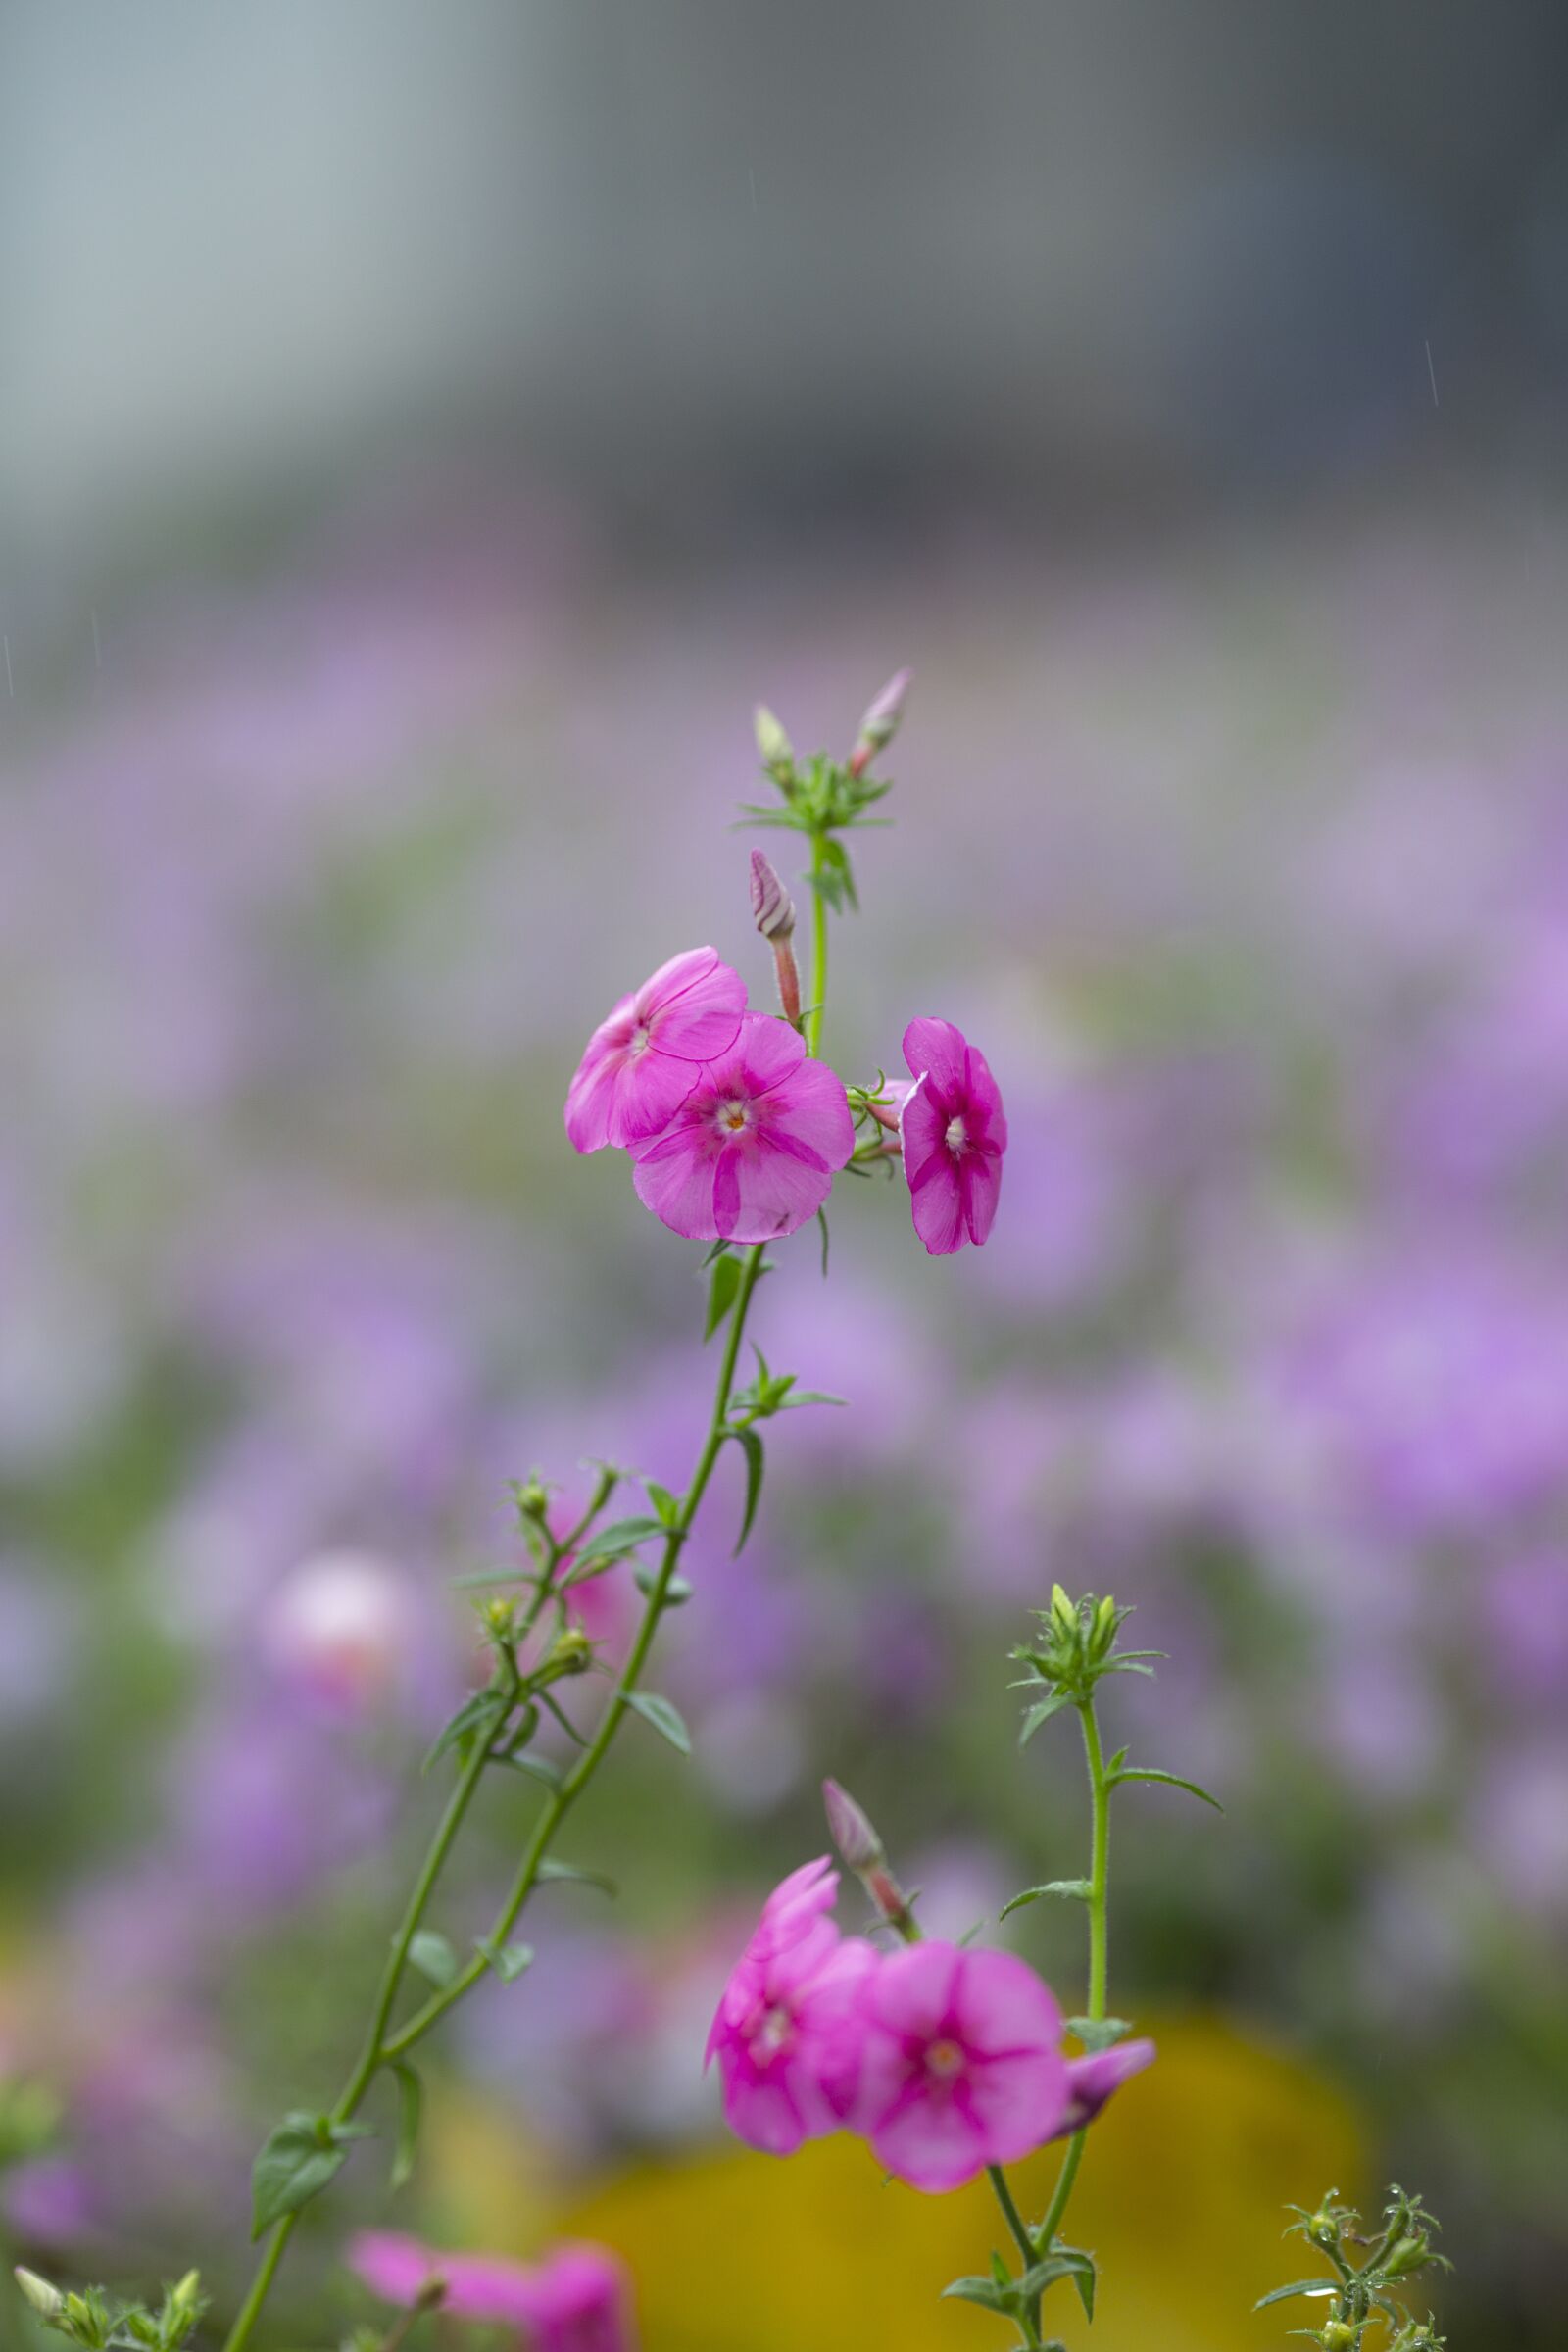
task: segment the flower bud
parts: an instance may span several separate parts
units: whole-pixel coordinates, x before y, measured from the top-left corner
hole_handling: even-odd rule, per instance
[[[548,1510],[549,1500],[548,1491],[536,1475],[514,1489],[517,1510],[524,1520],[542,1523]]]
[[[1327,2352],[1353,2352],[1360,2339],[1361,2329],[1352,2324],[1337,2320],[1329,2320],[1319,2333],[1318,2340]]]
[[[1382,2267],[1387,2278],[1396,2278],[1417,2273],[1426,2263],[1430,2254],[1430,2243],[1424,2232],[1401,2236],[1394,2245],[1384,2259]]]
[[[587,1634],[579,1627],[569,1626],[557,1637],[546,1662],[555,1675],[574,1675],[588,1671],[593,1662],[593,1645]]]
[[[901,722],[905,699],[912,677],[912,671],[906,667],[897,672],[875,697],[862,717],[858,738],[849,763],[852,774],[858,777],[876,754],[892,740]]]
[[[780,721],[767,707],[760,704],[754,712],[754,729],[758,750],[764,767],[776,775],[793,767],[794,754],[790,740]]]
[[[846,1867],[859,1876],[873,1869],[885,1861],[885,1852],[874,1827],[858,1803],[835,1781],[828,1779],[822,1785],[824,1806],[831,1838]]]
[[[771,862],[759,848],[751,852],[750,891],[751,906],[757,929],[769,943],[788,938],[795,928],[796,912],[792,899]]]
[[[60,2290],[35,2273],[20,2266],[15,2269],[14,2276],[23,2294],[32,2308],[45,2320],[54,2320],[64,2311],[65,2299]]]

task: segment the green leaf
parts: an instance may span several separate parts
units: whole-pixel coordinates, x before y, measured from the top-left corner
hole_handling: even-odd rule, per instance
[[[536,1874],[538,1881],[574,1882],[592,1886],[612,1898],[618,1891],[615,1883],[606,1875],[547,1856],[540,1863]]]
[[[627,1693],[627,1704],[634,1709],[658,1731],[665,1740],[684,1756],[690,1756],[692,1752],[690,1733],[681,1714],[671,1701],[656,1693],[636,1690]]]
[[[422,2113],[422,2083],[416,2071],[404,2060],[391,2062],[398,2088],[398,2116],[395,2147],[389,2185],[394,2192],[405,2185],[414,2171]]]
[[[704,1335],[705,1344],[728,1317],[743,1280],[743,1266],[739,1259],[727,1253],[714,1259],[711,1269]]]
[[[497,1763],[538,1780],[553,1790],[560,1788],[563,1776],[559,1768],[547,1759],[514,1750],[510,1750],[495,1757]]]
[[[1253,2310],[1258,2311],[1287,2299],[1299,2296],[1321,2298],[1333,2296],[1339,2291],[1338,2284],[1320,2277],[1287,2284],[1269,2292],[1254,2303]]]
[[[673,1526],[678,1516],[680,1506],[678,1499],[668,1489],[654,1480],[645,1481],[646,1492],[653,1502],[661,1524],[666,1530]]]
[[[755,1518],[761,1490],[765,1458],[761,1439],[754,1428],[731,1427],[727,1434],[741,1446],[747,1460],[747,1484],[745,1504],[740,1532],[733,1556],[738,1556],[747,1543]]]
[[[625,1557],[641,1544],[667,1532],[663,1522],[657,1517],[641,1516],[621,1519],[589,1539],[575,1553],[570,1581],[585,1567],[601,1561],[608,1565]]]
[[[1120,2018],[1092,2019],[1080,2016],[1065,2020],[1066,2029],[1076,2036],[1088,2052],[1097,2053],[1114,2046],[1134,2031],[1131,2022]]]
[[[1223,1813],[1224,1807],[1213,1795],[1197,1783],[1161,1770],[1150,1768],[1124,1768],[1111,1775],[1109,1784],[1112,1788],[1126,1783],[1141,1782],[1153,1783],[1174,1787],[1191,1793],[1214,1809]]]
[[[1057,1690],[1049,1697],[1030,1707],[1024,1715],[1019,1737],[1019,1747],[1026,1745],[1040,1728],[1059,1711],[1072,1702],[1065,1691]]]
[[[822,1392],[793,1392],[780,1402],[779,1410],[788,1410],[809,1405],[847,1406],[849,1400],[834,1394]]]
[[[943,2298],[963,2300],[1005,2315],[1013,2309],[1019,2299],[1016,2287],[1010,2279],[1004,2285],[989,2278],[978,2276],[966,2276],[954,2280],[941,2290]]]
[[[1051,1897],[1088,1901],[1093,1893],[1090,1881],[1079,1879],[1045,1883],[1022,1891],[1009,1900],[999,1915],[1003,1921],[1013,1912],[1040,1899]]]
[[[499,1945],[489,1938],[476,1939],[475,1947],[503,1984],[511,1984],[523,1974],[532,1963],[535,1955],[533,1947],[523,1943]]]
[[[421,1930],[415,1935],[409,1946],[408,1957],[410,1964],[438,1988],[445,1988],[453,1982],[459,1971],[458,1957],[449,1939],[437,1931]]]
[[[293,2111],[273,2131],[258,2154],[253,2167],[253,2240],[289,2213],[298,2210],[333,2179],[346,2160],[348,2142],[368,2135],[367,2127],[335,2124],[326,2116]]]
[[[484,1724],[487,1718],[493,1718],[492,1730],[497,1727],[506,1707],[502,1695],[492,1687],[470,1695],[447,1722],[423,1760],[421,1772],[428,1773],[446,1752],[465,1740]]]
[[[689,1580],[675,1573],[663,1585],[663,1606],[670,1607],[682,1605],[691,1598],[694,1589]],[[646,1597],[651,1596],[659,1582],[660,1571],[640,1560],[634,1565],[633,1576],[638,1589]]]
[[[1072,2278],[1077,2285],[1088,2316],[1093,2317],[1095,2267],[1093,2257],[1079,2250],[1067,2247],[1057,2241],[1051,2253],[1034,2265],[1013,2283],[1020,2300],[1030,2300],[1063,2278]]]

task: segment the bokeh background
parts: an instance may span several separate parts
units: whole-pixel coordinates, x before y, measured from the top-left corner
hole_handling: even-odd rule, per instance
[[[918,671],[885,833],[864,836],[861,913],[838,934],[827,1049],[848,1078],[892,1065],[909,1013],[943,1010],[982,1040],[1006,1091],[1014,1144],[991,1248],[928,1263],[895,1188],[848,1187],[824,1285],[810,1235],[785,1252],[757,1317],[771,1361],[853,1401],[780,1426],[756,1543],[730,1561],[734,1487],[719,1482],[663,1675],[697,1739],[690,1766],[635,1732],[571,1840],[622,1892],[547,1889],[527,1979],[477,1997],[431,2057],[427,2160],[395,2204],[368,2149],[303,2231],[268,2345],[323,2347],[368,2308],[335,2260],[349,2218],[523,2252],[586,2228],[633,2261],[650,2352],[978,2343],[994,2323],[933,2298],[994,2234],[982,2205],[886,2188],[848,2142],[777,2167],[725,2145],[699,2063],[710,2003],[761,1890],[823,1843],[814,1787],[831,1770],[860,1793],[950,1933],[1082,1860],[1078,1765],[1058,1725],[1017,1757],[1005,1653],[1054,1581],[1114,1589],[1169,1661],[1155,1685],[1114,1685],[1119,1737],[1222,1794],[1224,1821],[1157,1789],[1119,1800],[1114,2005],[1158,2028],[1165,2056],[1100,2128],[1079,2219],[1107,2265],[1099,2343],[1213,2352],[1284,2340],[1250,2298],[1294,2270],[1279,2205],[1402,2178],[1438,2204],[1458,2268],[1442,2310],[1474,2352],[1559,2343],[1568,2151],[1568,716],[1563,401],[1568,387],[1568,20],[1549,6],[802,0],[788,11],[684,0],[281,0],[266,8],[11,0],[0,26],[0,2221],[10,2257],[134,2285],[199,2261],[226,2310],[243,2279],[246,2168],[266,2126],[334,2082],[433,1798],[416,1759],[473,1666],[458,1576],[511,1557],[505,1481],[537,1466],[572,1497],[596,1452],[679,1483],[707,1399],[697,1251],[646,1218],[619,1163],[570,1154],[559,1105],[583,1037],[612,998],[671,950],[708,938],[764,987],[732,808],[754,785],[749,708],[765,697],[801,745],[847,749],[860,707],[900,662]],[[441,1923],[471,1934],[509,1874],[530,1800],[494,1795]],[[1038,1905],[1002,1930],[1077,2004],[1080,1922]]]

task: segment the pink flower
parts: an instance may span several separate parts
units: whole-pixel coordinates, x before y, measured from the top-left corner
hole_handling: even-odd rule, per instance
[[[535,2276],[535,2301],[527,2339],[531,2352],[635,2352],[636,2338],[629,2282],[623,2266],[604,2247],[581,2240],[555,2248]]]
[[[706,1066],[664,1133],[633,1144],[634,1181],[641,1200],[667,1225],[687,1238],[759,1243],[792,1233],[820,1207],[853,1150],[854,1132],[843,1084],[825,1064],[808,1058],[801,1036],[783,1020],[748,1011],[732,1050]]]
[[[568,1089],[564,1114],[567,1137],[580,1152],[592,1152],[608,1145],[623,1147],[664,1128],[696,1084],[702,1064],[728,1051],[734,1044],[745,1008],[745,982],[710,946],[683,953],[662,965],[634,995],[623,998],[594,1033]]]
[[[358,2236],[349,2247],[349,2265],[384,2301],[410,2308],[432,2279],[442,2279],[446,2290],[440,2309],[457,2318],[517,2327],[528,2352],[636,2352],[636,2333],[625,2267],[606,2248],[589,2242],[569,2242],[554,2249],[541,2265],[532,2266],[499,2257],[440,2253],[410,2237],[370,2231]]]
[[[953,1254],[968,1241],[983,1245],[991,1230],[1000,1197],[1003,1155],[1007,1146],[1007,1126],[1000,1092],[983,1054],[952,1023],[934,1017],[913,1020],[905,1031],[903,1051],[915,1083],[904,1104],[900,1123],[915,1229],[930,1254]]]
[[[838,1879],[825,1857],[795,1871],[767,1900],[758,1929],[730,1977],[710,2034],[706,2061],[718,2059],[727,2122],[748,2144],[779,2156],[794,2152],[805,2139],[838,2130],[855,2099],[860,2038],[857,1990],[880,1963],[872,1946],[858,1939],[842,1939],[826,1914],[836,1898]]]
[[[524,2325],[531,2320],[536,2275],[531,2267],[501,2257],[441,2253],[407,2235],[373,2231],[361,2233],[351,2241],[347,2258],[350,2266],[379,2299],[410,2308],[433,2279],[441,2279],[446,2289],[441,2308],[455,2318]]]
[[[1123,2082],[1152,2064],[1156,2054],[1154,2041],[1146,2037],[1124,2041],[1107,2049],[1067,2061],[1069,2111],[1053,2137],[1071,2135],[1093,2122]]]
[[[1053,1993],[1022,1960],[1011,1954],[930,1941],[885,1956],[859,1985],[858,2008],[863,2029],[858,2088],[851,2125],[864,2133],[883,2167],[919,2189],[938,2193],[957,2187],[991,2164],[1016,2161],[1058,2133],[1071,2097],[1067,2063],[1058,2048],[1063,2024]]]

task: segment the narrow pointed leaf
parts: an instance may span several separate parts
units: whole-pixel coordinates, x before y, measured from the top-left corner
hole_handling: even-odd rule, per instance
[[[422,2082],[416,2071],[405,2061],[392,2062],[398,2088],[398,2122],[390,2183],[393,2192],[405,2185],[414,2171],[422,2113]]]
[[[681,1714],[671,1701],[658,1694],[638,1690],[627,1693],[627,1703],[641,1715],[682,1755],[688,1756],[693,1752],[690,1734]]]
[[[1019,1741],[1020,1748],[1026,1744],[1043,1725],[1071,1702],[1065,1692],[1057,1691],[1027,1710],[1020,1729]]]
[[[1112,1775],[1111,1786],[1137,1782],[1152,1783],[1174,1787],[1187,1791],[1214,1809],[1223,1812],[1224,1808],[1218,1799],[1197,1783],[1164,1771],[1152,1768],[1124,1768]]]
[[[539,1881],[573,1882],[590,1886],[613,1898],[617,1891],[615,1882],[604,1874],[551,1857],[547,1857],[540,1862],[536,1875]]]
[[[714,1259],[710,1271],[709,1293],[704,1334],[705,1342],[710,1339],[726,1319],[733,1305],[743,1278],[743,1268],[740,1260],[727,1252]]]
[[[471,1695],[447,1722],[423,1760],[421,1771],[427,1774],[446,1752],[474,1734],[490,1719],[493,1730],[506,1710],[500,1692],[487,1689]]]
[[[747,1489],[742,1523],[734,1556],[738,1556],[746,1544],[754,1523],[761,1490],[765,1458],[761,1439],[753,1428],[732,1428],[728,1434],[742,1446],[747,1461]]]
[[[1293,2297],[1327,2298],[1340,2291],[1336,2283],[1320,2277],[1284,2285],[1259,2298],[1252,2308],[1256,2312]]]
[[[361,2135],[330,2125],[326,2118],[297,2112],[289,2114],[266,2140],[253,2165],[253,2239],[259,2238],[274,2223],[303,2206],[333,2179],[346,2160],[348,2137]]]
[[[604,1561],[607,1565],[626,1556],[641,1544],[667,1532],[663,1522],[658,1518],[644,1515],[620,1520],[589,1539],[574,1554],[573,1574],[596,1562]]]
[[[1007,1902],[999,1915],[1003,1921],[1013,1912],[1040,1899],[1051,1897],[1088,1901],[1092,1893],[1091,1882],[1080,1879],[1046,1883],[1021,1891]]]

